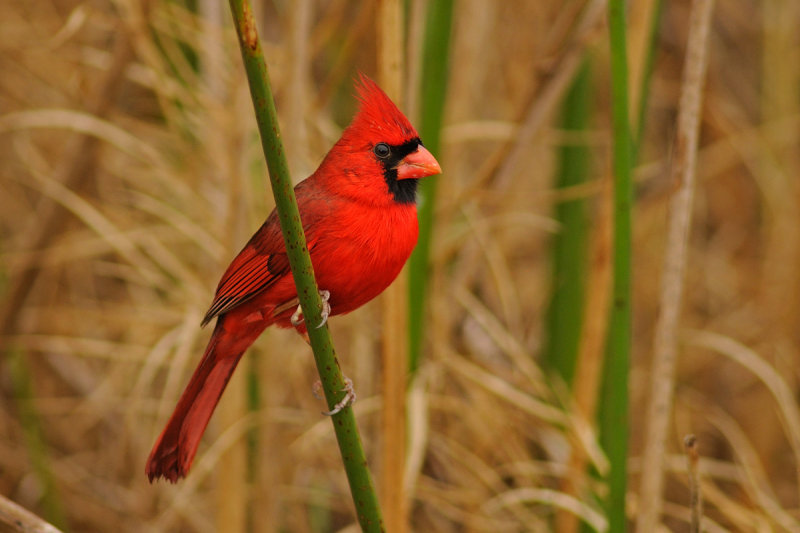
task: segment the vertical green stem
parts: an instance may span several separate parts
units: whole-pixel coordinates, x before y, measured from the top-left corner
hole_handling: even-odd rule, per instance
[[[442,0],[429,3],[427,16],[423,48],[419,133],[425,145],[434,156],[439,156],[439,144],[448,76],[448,63],[453,5],[453,0]],[[434,176],[421,181],[419,192],[419,236],[418,243],[409,261],[409,369],[413,374],[418,367],[424,332],[425,303],[428,284],[430,252],[437,184],[438,178]]]
[[[248,0],[229,0],[257,119],[283,236],[300,303],[307,324],[320,324],[322,305],[315,279],[284,151],[280,137],[277,115],[272,97],[268,73],[251,5]],[[384,530],[378,501],[353,413],[349,406],[331,417],[340,449],[359,523],[364,532],[375,532]],[[328,404],[331,408],[342,399],[345,386],[328,328],[309,327],[308,332],[316,363]]]
[[[7,362],[25,441],[33,472],[42,487],[41,503],[45,518],[54,525],[66,532],[67,523],[65,511],[55,485],[55,480],[50,465],[50,460],[45,439],[43,435],[41,421],[33,401],[34,395],[31,376],[24,355],[20,352],[12,349],[8,353]]]
[[[607,453],[610,463],[606,507],[610,531],[621,532],[626,530],[625,505],[625,496],[627,484],[628,418],[628,380],[630,353],[631,327],[631,220],[632,196],[631,163],[632,142],[628,112],[628,81],[625,8],[625,0],[610,0],[608,6],[612,97],[614,199],[613,214],[614,222],[613,245],[613,293],[606,362],[602,381],[599,419],[601,444]]]
[[[544,361],[550,370],[556,371],[567,383],[571,384],[574,376],[581,333],[584,299],[584,283],[586,276],[587,223],[585,211],[585,199],[561,200],[556,207],[555,216],[560,228],[553,241],[552,289],[553,293],[547,315],[547,344],[544,352]],[[584,60],[563,102],[563,130],[570,132],[585,132],[589,122],[591,94],[591,76],[588,60]],[[559,153],[559,169],[555,185],[558,190],[566,189],[584,182],[589,172],[589,150],[585,144],[564,144]]]

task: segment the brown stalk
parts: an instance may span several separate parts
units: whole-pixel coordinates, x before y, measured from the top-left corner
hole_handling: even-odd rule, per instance
[[[382,296],[383,335],[382,340],[382,363],[381,462],[381,476],[379,480],[379,491],[386,531],[402,533],[408,530],[408,507],[404,479],[406,448],[406,414],[405,409],[408,348],[407,317],[408,301],[408,276],[405,268]],[[379,0],[378,5],[378,77],[382,86],[389,96],[402,107],[404,86],[403,5],[399,0]]]
[[[684,447],[687,456],[690,497],[690,510],[691,514],[690,529],[690,533],[699,533],[701,524],[703,504],[702,503],[702,495],[700,489],[698,463],[699,465],[699,454],[697,446],[697,438],[693,435],[689,435],[684,438]]]
[[[630,30],[628,34],[629,49],[629,100],[631,116],[635,117],[636,112],[639,108],[641,99],[645,96],[641,92],[644,87],[642,80],[646,76],[647,54],[650,47],[649,42],[652,27],[653,15],[659,3],[655,0],[645,0],[630,4]]]
[[[713,0],[693,0],[689,18],[690,24],[682,84],[675,144],[676,150],[672,168],[672,179],[676,186],[676,190],[670,202],[668,228],[660,297],[660,310],[656,325],[650,387],[652,393],[648,407],[644,449],[642,460],[643,467],[640,489],[640,503],[636,529],[643,533],[655,530],[661,513],[665,450],[669,421],[671,417],[675,382],[678,331],[689,242],[702,95],[704,85]]]

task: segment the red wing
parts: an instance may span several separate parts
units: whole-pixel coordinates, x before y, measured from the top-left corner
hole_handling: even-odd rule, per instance
[[[213,301],[202,322],[203,326],[215,317],[236,307],[254,297],[271,286],[280,278],[291,272],[276,213],[273,211],[268,218],[233,261],[221,278]],[[312,228],[320,218],[325,216],[324,202],[317,202],[318,196],[312,193],[308,193],[306,180],[296,187],[297,198],[303,217],[304,226],[309,250],[313,248],[314,240]]]
[[[202,322],[203,326],[215,317],[228,311],[250,299],[269,287],[278,279],[289,272],[289,264],[287,255],[282,252],[270,253],[261,253],[249,243],[233,261],[224,274],[218,286],[215,297]]]

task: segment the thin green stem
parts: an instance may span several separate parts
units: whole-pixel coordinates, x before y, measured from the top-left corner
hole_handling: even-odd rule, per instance
[[[606,360],[602,384],[599,419],[601,444],[607,453],[610,463],[608,478],[608,494],[606,505],[610,531],[621,532],[626,530],[625,499],[627,485],[628,419],[628,382],[631,336],[631,223],[632,191],[631,168],[632,142],[628,110],[629,106],[625,8],[625,0],[610,0],[608,6],[612,97],[614,198],[613,215],[614,222],[613,245],[613,294]]]
[[[584,301],[584,286],[586,275],[587,224],[584,198],[562,201],[556,205],[555,218],[559,225],[559,231],[553,240],[552,295],[547,316],[547,343],[544,352],[544,361],[550,370],[556,371],[569,385],[573,380],[581,335]],[[585,59],[565,97],[563,105],[563,130],[571,132],[585,132],[589,123],[591,94],[591,75],[588,61]],[[584,144],[567,144],[560,149],[558,174],[556,178],[556,188],[563,189],[577,185],[585,181],[589,171],[589,148]]]
[[[282,232],[303,315],[307,324],[321,324],[322,304],[318,290],[282,143],[266,65],[251,5],[248,0],[229,0],[253,102]],[[377,497],[353,413],[349,406],[331,417],[350,487],[359,523],[365,532],[383,531],[383,523]],[[331,408],[342,399],[345,385],[328,328],[308,327],[308,333],[327,402]]]
[[[438,157],[440,148],[440,132],[442,123],[448,76],[448,63],[453,6],[453,0],[442,0],[429,3],[423,44],[422,73],[423,86],[421,90],[419,134],[432,154]],[[421,181],[419,189],[419,236],[418,243],[409,261],[409,370],[413,374],[418,367],[424,333],[425,306],[428,284],[431,240],[438,178],[434,176]]]
[[[67,532],[67,523],[65,511],[55,484],[55,479],[50,464],[50,458],[46,441],[43,434],[41,420],[33,401],[34,397],[32,378],[24,355],[18,351],[13,349],[8,352],[7,363],[16,401],[20,422],[23,432],[29,457],[34,475],[42,486],[41,505],[44,512],[44,516],[49,522]]]

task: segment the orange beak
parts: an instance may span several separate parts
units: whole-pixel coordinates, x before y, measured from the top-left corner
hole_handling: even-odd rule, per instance
[[[417,179],[441,173],[441,168],[438,162],[424,146],[420,145],[416,151],[408,155],[400,161],[396,167],[398,180],[407,179]]]

